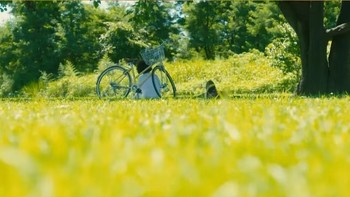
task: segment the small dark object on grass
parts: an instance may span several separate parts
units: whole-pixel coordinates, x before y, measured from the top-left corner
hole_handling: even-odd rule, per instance
[[[220,97],[217,90],[215,85],[213,81],[212,80],[208,80],[210,81],[207,81],[206,86],[206,92],[205,97],[208,99],[216,99],[220,98]]]

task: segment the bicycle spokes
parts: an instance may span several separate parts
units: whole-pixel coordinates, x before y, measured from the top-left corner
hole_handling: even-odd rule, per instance
[[[125,68],[117,65],[106,69],[98,78],[96,89],[97,94],[101,98],[105,97],[106,98],[125,98],[128,94],[130,92],[131,82],[131,77]]]

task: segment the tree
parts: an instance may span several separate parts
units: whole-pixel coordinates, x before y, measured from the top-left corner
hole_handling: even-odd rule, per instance
[[[173,19],[170,13],[171,5],[173,4],[163,2],[158,0],[154,0],[148,1],[144,0],[140,0],[135,3],[129,11],[130,18],[129,20],[134,28],[140,33],[145,41],[151,44],[155,44],[160,42],[169,38],[170,33],[177,32],[173,25]]]
[[[118,4],[113,4],[108,10],[107,14],[108,18],[105,18],[104,23],[107,27],[105,32],[101,36],[100,40],[103,46],[103,50],[104,54],[108,56],[113,62],[117,62],[124,58],[137,58],[142,47],[145,47],[145,42],[142,38],[141,33],[134,28],[130,21],[131,16],[126,14],[126,7]]]
[[[12,11],[14,15],[18,18],[16,24],[12,29],[12,36],[13,42],[11,46],[11,51],[7,51],[7,56],[12,58],[8,62],[3,64],[4,68],[13,78],[15,82],[13,88],[14,90],[18,90],[25,85],[38,79],[42,72],[51,73],[57,73],[58,71],[59,61],[61,53],[58,49],[57,44],[60,42],[55,33],[60,17],[59,7],[57,3],[28,1],[14,4]]]
[[[251,42],[255,38],[249,31],[254,26],[254,22],[251,21],[252,17],[250,17],[250,13],[254,10],[256,10],[256,5],[254,2],[236,1],[237,2],[232,2],[227,12],[221,12],[229,14],[228,21],[225,29],[226,39],[228,43],[228,49],[235,53],[239,53],[246,52],[253,48],[252,44],[253,45],[261,42]]]
[[[43,72],[57,77],[59,65],[69,60],[73,64],[77,71],[84,72],[96,70],[98,61],[102,57],[101,53],[102,47],[99,42],[99,36],[106,30],[106,25],[103,24],[105,13],[101,13],[91,6],[82,3],[78,0],[73,1],[57,1],[53,2],[45,1],[35,1],[15,2],[10,4],[12,8],[12,13],[15,17],[14,22],[6,26],[6,29],[0,38],[1,45],[0,50],[2,57],[0,60],[0,67],[1,74],[8,76],[14,81],[12,89],[17,91],[29,83],[37,81]],[[0,5],[5,6],[2,2]]]
[[[206,59],[214,59],[216,55],[216,50],[220,42],[220,31],[222,33],[224,20],[222,18],[220,6],[222,5],[220,1],[201,1],[197,3],[188,3],[187,6],[188,6],[185,10],[187,16],[186,19],[186,28],[189,33],[190,39],[190,47],[195,48],[197,52],[204,51],[204,55]]]
[[[273,39],[282,35],[282,31],[278,29],[279,25],[284,22],[283,17],[280,17],[280,13],[278,7],[273,3],[246,1],[202,1],[195,3],[193,2],[187,3],[187,7],[185,7],[186,19],[186,28],[189,33],[190,39],[190,47],[194,47],[199,52],[204,51],[206,59],[213,59],[215,56],[226,57],[233,53],[239,53],[246,52],[254,48],[263,52],[268,44],[272,42]]]
[[[340,13],[337,20],[336,26],[326,30],[324,23],[324,2],[320,1],[279,1],[277,4],[288,22],[295,31],[298,37],[302,63],[302,76],[298,86],[297,93],[303,95],[315,95],[324,94],[332,92],[337,93],[350,93],[350,6],[350,2],[346,1],[342,1]],[[327,53],[327,45],[331,40],[331,47],[329,57]]]
[[[74,66],[77,71],[84,72],[92,71],[96,69],[98,61],[101,57],[100,53],[101,49],[101,45],[99,43],[99,38],[104,30],[105,26],[101,20],[100,22],[101,15],[104,15],[104,13],[100,14],[98,9],[91,8],[91,6],[85,5],[79,1],[75,0],[76,1],[65,1],[60,4],[60,10],[61,16],[60,20],[59,27],[61,27],[56,30],[56,34],[60,35],[61,39],[60,46],[57,46],[61,49],[62,57],[61,61],[70,61]]]

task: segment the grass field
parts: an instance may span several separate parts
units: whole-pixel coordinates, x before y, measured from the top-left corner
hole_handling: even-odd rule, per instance
[[[39,82],[30,84],[21,90],[18,98],[3,98],[0,102],[0,197],[70,197],[85,196],[89,197],[112,196],[188,197],[197,196],[229,197],[236,196],[289,196],[293,197],[348,196],[348,187],[350,183],[350,145],[349,140],[350,126],[349,105],[350,97],[309,98],[295,97],[290,93],[296,85],[296,76],[283,74],[278,68],[271,66],[271,61],[258,51],[233,56],[225,60],[206,61],[202,60],[167,62],[165,66],[175,81],[179,97],[175,99],[165,100],[98,100],[95,91],[95,82],[100,71],[84,76],[77,74],[72,66],[67,66],[58,80],[50,79],[50,75],[43,75]],[[218,100],[203,100],[204,84],[209,79],[214,80],[223,98]]]
[[[216,196],[348,196],[350,181],[350,115],[349,97],[339,98],[298,98],[288,95],[281,96],[234,98],[217,100],[185,99],[150,101],[123,100],[119,101],[92,100],[52,100],[44,99],[23,101],[15,100],[1,100],[0,107],[0,196],[12,197],[25,196]]]

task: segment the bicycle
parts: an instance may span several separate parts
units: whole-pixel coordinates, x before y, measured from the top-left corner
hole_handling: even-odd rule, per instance
[[[131,92],[133,93],[132,98],[137,98],[141,91],[140,87],[142,86],[149,77],[152,77],[152,83],[159,98],[163,98],[176,97],[176,87],[174,82],[172,78],[168,72],[165,68],[163,61],[165,59],[164,50],[164,43],[156,47],[152,48],[146,48],[140,52],[142,58],[149,67],[147,68],[153,68],[150,75],[142,81],[137,81],[140,76],[144,73],[144,71],[138,74],[135,73],[136,68],[135,63],[137,62],[133,59],[125,59],[126,63],[126,66],[121,63],[111,66],[105,69],[98,77],[96,84],[96,92],[99,98],[105,98],[118,99],[127,98]]]

